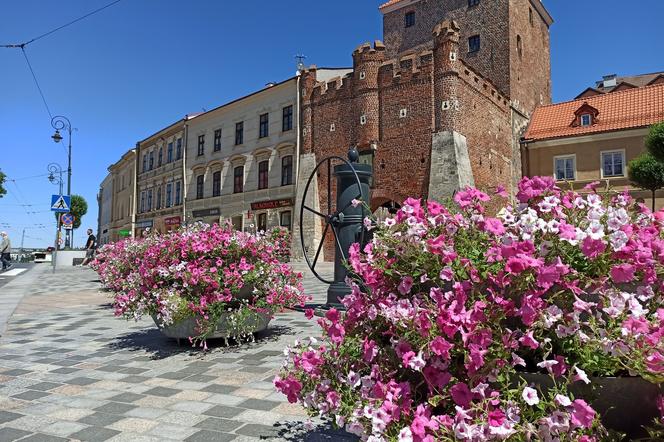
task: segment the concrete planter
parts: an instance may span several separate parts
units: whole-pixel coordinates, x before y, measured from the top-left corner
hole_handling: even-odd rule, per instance
[[[654,419],[660,415],[656,403],[657,397],[664,392],[661,386],[649,382],[639,377],[598,377],[591,379],[591,383],[587,385],[581,382],[576,382],[571,386],[570,391],[575,397],[584,399],[600,414],[602,422],[606,428],[627,434],[628,440],[648,436],[642,427],[652,425]],[[535,373],[521,373],[517,375],[530,384],[545,389],[551,388],[553,384],[551,378],[547,375]]]
[[[255,333],[266,330],[272,317],[266,313],[254,312],[241,324],[232,324],[231,319],[232,313],[224,313],[219,319],[217,323],[216,328],[208,337],[208,339],[223,338],[234,338],[243,335]],[[181,339],[188,339],[200,335],[195,317],[188,318],[173,324],[165,325],[156,315],[152,315],[153,320],[161,332],[167,337],[176,339],[179,343]]]

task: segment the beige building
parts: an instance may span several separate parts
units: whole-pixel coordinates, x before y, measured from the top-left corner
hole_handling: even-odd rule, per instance
[[[131,236],[134,211],[135,163],[135,149],[131,149],[123,155],[119,161],[109,167],[108,170],[111,176],[112,184],[111,218],[108,236],[108,241],[113,242],[117,241],[121,238]]]
[[[187,223],[199,221],[214,223],[231,220],[237,230],[265,230],[275,226],[291,228],[293,223],[298,134],[297,129],[297,77],[277,84],[271,84],[259,91],[199,115],[189,123],[187,134],[186,165],[186,193],[185,210]]]
[[[187,126],[195,116],[186,116],[182,119],[155,133],[137,144],[136,167],[137,178],[136,197],[136,218],[134,226],[134,235],[139,236],[147,229],[155,230],[163,233],[180,226],[183,222],[184,179],[185,134]]]
[[[602,187],[618,190],[629,189],[633,197],[642,199],[649,204],[652,193],[635,188],[628,180],[628,163],[645,151],[644,139],[651,125],[664,120],[664,83],[656,83],[642,87],[633,87],[591,95],[583,95],[580,99],[536,108],[522,142],[523,174],[527,176],[554,176],[562,185],[567,183],[577,190],[594,181],[602,181]],[[657,193],[656,208],[664,207],[664,190]]]

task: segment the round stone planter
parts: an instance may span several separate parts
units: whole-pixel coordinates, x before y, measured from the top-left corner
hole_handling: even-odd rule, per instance
[[[618,431],[627,435],[628,440],[648,436],[642,427],[652,425],[654,419],[660,415],[656,403],[657,397],[664,391],[659,385],[653,384],[639,377],[598,377],[590,379],[591,383],[587,385],[582,382],[575,382],[570,388],[571,393],[577,398],[583,399],[587,402],[600,414],[603,425],[608,429]],[[553,387],[552,379],[547,375],[535,373],[520,373],[516,376],[525,380],[528,384],[537,386],[544,390]]]

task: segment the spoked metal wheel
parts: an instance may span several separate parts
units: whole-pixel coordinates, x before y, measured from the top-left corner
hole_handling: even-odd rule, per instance
[[[347,251],[342,247],[339,235],[339,229],[344,220],[344,213],[352,204],[353,199],[362,200],[362,185],[359,177],[352,163],[339,156],[330,156],[319,162],[308,179],[303,195],[300,209],[299,226],[301,245],[305,261],[312,272],[321,282],[333,285],[334,281],[322,277],[315,268],[323,248],[328,231],[332,230],[336,245],[336,250],[345,262]],[[347,165],[353,174],[353,182],[348,190],[354,196],[348,200],[344,207],[336,207],[333,211],[332,190],[333,162],[339,162]],[[320,170],[327,170],[327,211],[322,208],[318,211],[306,204],[312,181],[317,177]],[[304,238],[303,221],[306,212],[309,217],[314,217],[314,223],[318,219],[322,220],[324,224],[322,236],[312,259],[308,255]],[[360,244],[364,244],[364,228],[360,228],[358,240]]]

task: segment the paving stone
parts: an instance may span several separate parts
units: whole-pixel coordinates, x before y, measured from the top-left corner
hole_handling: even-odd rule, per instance
[[[107,440],[120,433],[120,431],[107,428],[99,427],[89,427],[77,432],[70,435],[71,438],[85,442],[102,442]]]
[[[247,408],[257,410],[270,411],[281,403],[277,402],[255,399],[248,399],[238,405],[238,407]]]
[[[11,412],[7,411],[0,411],[0,424],[2,424],[13,421],[22,417],[24,416],[21,414]]]
[[[215,432],[206,430],[202,430],[185,439],[185,441],[190,442],[226,442],[234,440],[236,436],[231,434]]]
[[[148,380],[150,379],[150,378],[143,376],[136,375],[132,375],[119,379],[119,381],[120,381],[128,383],[138,384],[143,383]]]
[[[172,396],[180,392],[182,390],[163,387],[155,387],[145,392],[146,395],[158,396],[167,397]]]
[[[90,425],[99,427],[103,427],[114,423],[123,418],[119,416],[119,415],[101,412],[94,412],[94,413],[79,419],[78,421],[82,423]]]
[[[202,389],[202,391],[220,394],[228,394],[233,392],[239,388],[237,387],[226,385],[212,384]]]
[[[205,403],[194,401],[189,401],[179,400],[169,407],[170,409],[178,411],[182,411],[194,413],[202,413],[208,410],[214,406],[213,404]]]
[[[190,427],[195,425],[207,417],[199,414],[177,411],[173,411],[171,412],[160,416],[157,420],[168,423]]]
[[[80,370],[77,369],[68,367],[63,367],[51,371],[51,373],[68,374],[73,373]]]
[[[35,384],[30,386],[30,389],[34,390],[47,391],[48,391],[61,386],[62,384],[55,383],[51,382],[41,382],[37,384]]]
[[[69,440],[66,438],[42,434],[34,434],[28,437],[20,440],[23,442],[66,442]]]
[[[99,380],[86,377],[77,377],[72,379],[71,379],[66,382],[67,384],[83,386],[90,385],[95,383]]]
[[[127,392],[108,398],[112,401],[130,403],[141,399],[145,397],[144,395],[137,394],[129,392]]]
[[[197,429],[193,428],[188,428],[175,425],[161,424],[152,429],[148,434],[159,437],[164,439],[175,440],[183,440],[190,436],[198,431]]]
[[[126,416],[130,417],[134,417],[148,419],[155,419],[169,412],[169,410],[159,408],[145,407],[139,407],[125,413]]]
[[[209,417],[195,425],[195,427],[211,430],[223,432],[231,432],[236,429],[243,425],[244,423],[239,421],[227,419],[213,417]]]
[[[274,437],[278,436],[279,432],[279,428],[264,425],[256,424],[248,424],[236,430],[236,433],[242,435],[260,438],[265,438]]]
[[[31,373],[32,372],[28,370],[18,369],[13,369],[2,372],[3,375],[10,376],[20,376]]]
[[[231,418],[241,413],[242,410],[238,408],[221,405],[216,405],[203,413],[204,415],[218,417],[227,418]]]
[[[27,436],[31,434],[30,432],[14,428],[9,427],[0,428],[0,441],[12,442],[21,438]]]
[[[99,412],[115,414],[123,414],[137,407],[136,405],[132,405],[123,403],[113,402],[109,403],[96,408],[95,411]]]
[[[153,420],[138,418],[129,417],[120,420],[108,426],[109,428],[121,431],[122,432],[127,432],[144,433],[149,431],[158,425],[158,422]]]
[[[59,436],[66,437],[87,427],[88,426],[79,423],[64,421],[60,421],[52,424],[42,429],[43,433],[51,434]]]
[[[29,401],[39,399],[49,395],[50,394],[45,392],[39,391],[25,391],[27,392],[10,396],[16,399],[27,400]]]

